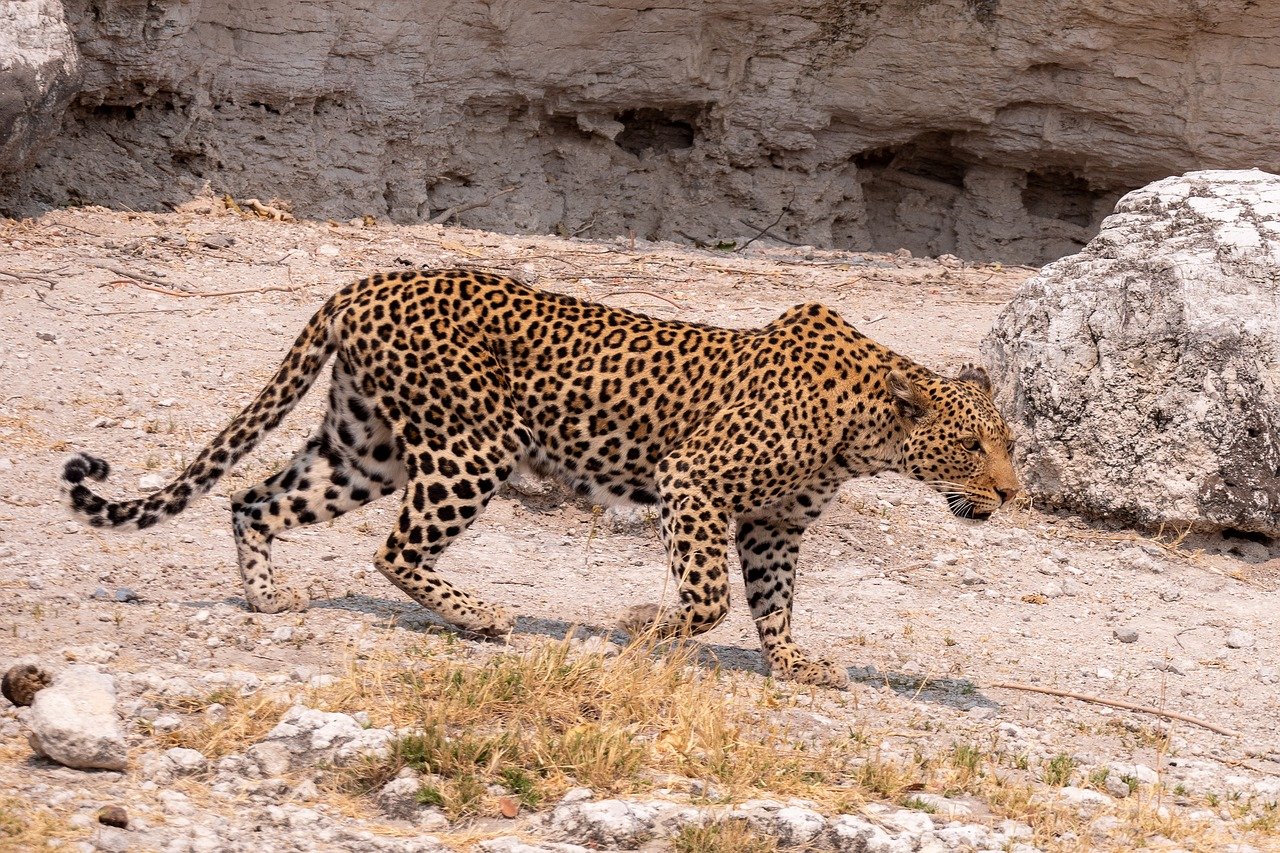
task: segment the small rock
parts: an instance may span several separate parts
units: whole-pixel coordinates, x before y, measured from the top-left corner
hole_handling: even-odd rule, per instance
[[[43,332],[37,332],[36,337],[40,340],[46,342],[56,342],[57,338],[55,334]]]
[[[1245,649],[1253,647],[1256,641],[1252,634],[1238,628],[1229,631],[1225,641],[1228,648],[1235,649]]]
[[[1184,596],[1180,588],[1172,586],[1168,586],[1160,590],[1158,594],[1162,601],[1171,603],[1179,600]]]
[[[139,601],[139,597],[135,591],[128,587],[122,587],[117,589],[114,595],[114,601],[124,603],[134,603]]]
[[[591,789],[583,787],[569,789],[560,800],[560,804],[572,804],[590,800],[594,798],[594,793]]]
[[[197,750],[187,748],[175,747],[166,751],[165,756],[179,773],[189,775],[203,772],[207,767],[207,758]]]
[[[124,770],[127,766],[127,745],[116,715],[116,695],[114,678],[89,666],[74,664],[54,678],[51,684],[35,694],[29,719],[31,746],[39,753],[63,765],[79,769]]]
[[[1128,784],[1115,774],[1111,773],[1106,777],[1104,785],[1108,794],[1118,799],[1122,799],[1128,797],[1131,791]]]
[[[971,816],[974,810],[969,805],[938,794],[925,792],[913,795],[914,799],[926,806],[934,813],[944,817],[954,819]]]
[[[336,257],[341,254],[341,250],[337,247],[329,244],[323,244],[316,248],[316,254],[323,257]]]
[[[10,668],[0,680],[0,693],[15,706],[30,706],[38,692],[48,686],[52,679],[51,675],[34,664],[19,664]]]
[[[217,234],[212,234],[206,236],[200,240],[201,245],[207,248],[218,249],[223,249],[228,248],[235,243],[235,239],[228,236]]]
[[[1053,599],[1065,595],[1065,590],[1062,584],[1056,580],[1045,583],[1039,591],[1042,596],[1047,599]]]
[[[282,643],[289,642],[293,636],[293,628],[288,626],[282,626],[274,631],[271,638],[273,642]]]
[[[1128,644],[1136,642],[1139,636],[1137,631],[1131,628],[1126,628],[1122,629],[1115,629],[1113,632],[1113,637],[1122,643]]]
[[[590,846],[634,849],[652,838],[658,811],[649,805],[621,800],[612,799],[600,801],[563,804],[557,806],[550,816],[548,825],[552,831],[564,838],[579,841]]]
[[[255,762],[264,776],[272,777],[281,775],[288,771],[291,760],[288,748],[283,743],[269,742],[263,742],[250,747],[246,755]]]
[[[890,851],[914,849],[914,844],[905,844],[895,847],[895,841],[884,829],[859,816],[851,815],[841,815],[830,823],[829,836],[835,849],[841,851]]]
[[[123,807],[116,805],[109,805],[101,808],[97,813],[97,818],[98,822],[104,825],[123,829],[127,829],[129,821],[127,812]]]
[[[503,817],[509,819],[513,819],[517,817],[520,811],[520,803],[518,799],[508,795],[498,797],[498,802],[499,810]]]
[[[92,848],[103,853],[128,853],[136,847],[130,834],[118,828],[103,825],[96,834]]]
[[[178,730],[182,725],[182,719],[174,714],[164,714],[155,718],[152,722],[153,729],[158,732],[163,733]]]
[[[821,814],[809,809],[791,806],[778,810],[775,818],[774,828],[780,845],[784,847],[808,847],[826,828],[826,820]]]
[[[1108,805],[1113,803],[1112,798],[1097,791],[1071,786],[1060,788],[1057,794],[1060,799],[1069,804],[1084,807],[1094,807]]]
[[[91,594],[90,598],[97,600],[110,600],[112,597],[111,593],[103,586],[97,586]]]
[[[313,800],[317,799],[319,795],[319,791],[318,787],[314,781],[307,779],[295,786],[291,795],[296,799],[309,800]]]
[[[396,778],[385,784],[376,794],[376,801],[380,810],[390,818],[401,820],[414,820],[423,805],[417,801],[417,795],[422,786],[420,779],[415,775]]]
[[[153,491],[161,488],[165,486],[167,481],[163,475],[153,472],[141,476],[138,481],[138,487],[143,490],[148,491]]]
[[[206,707],[203,712],[207,722],[216,724],[225,721],[228,715],[227,707],[220,703],[213,703]]]
[[[972,567],[966,568],[961,579],[962,584],[969,585],[979,585],[987,583],[986,579],[977,573]]]

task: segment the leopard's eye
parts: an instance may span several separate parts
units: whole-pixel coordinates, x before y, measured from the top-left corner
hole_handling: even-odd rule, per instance
[[[978,452],[981,448],[980,442],[975,438],[966,438],[961,440],[961,444],[964,449],[969,452]]]

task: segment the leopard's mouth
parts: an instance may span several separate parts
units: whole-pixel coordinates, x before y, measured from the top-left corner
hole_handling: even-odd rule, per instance
[[[950,510],[957,517],[970,520],[985,521],[991,517],[992,511],[979,510],[971,499],[960,493],[951,492],[944,495]]]

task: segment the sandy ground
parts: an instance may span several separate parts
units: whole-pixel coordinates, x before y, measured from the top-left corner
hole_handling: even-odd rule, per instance
[[[55,470],[67,452],[81,449],[107,457],[115,469],[104,494],[138,495],[141,478],[171,476],[260,388],[306,318],[339,285],[377,268],[466,264],[513,272],[540,286],[668,317],[735,326],[762,325],[797,301],[821,300],[884,344],[942,371],[978,357],[979,340],[1029,269],[754,244],[744,252],[688,251],[672,245],[503,236],[457,229],[256,220],[198,209],[166,215],[117,213],[91,208],[53,213],[36,222],[0,223],[0,664],[24,654],[69,660],[77,647],[109,645],[111,670],[182,675],[246,669],[267,678],[303,667],[332,670],[352,635],[395,644],[435,623],[373,571],[371,558],[395,503],[384,501],[329,524],[296,531],[276,546],[276,564],[309,586],[314,604],[306,614],[250,615],[244,609],[228,521],[228,494],[278,469],[319,420],[320,388],[238,470],[174,523],[139,534],[105,534],[71,522],[59,502]],[[1189,809],[1209,790],[1254,792],[1280,774],[1276,650],[1279,638],[1270,550],[1253,542],[1187,541],[1178,547],[1029,508],[1002,512],[985,525],[954,519],[936,494],[894,475],[852,482],[805,542],[797,597],[796,634],[801,643],[847,664],[856,683],[831,706],[904,750],[942,748],[958,737],[1016,740],[1036,760],[1066,752],[1084,766],[1137,761],[1184,783]],[[458,584],[520,613],[515,645],[578,626],[606,630],[625,606],[655,599],[666,574],[657,537],[643,524],[615,524],[574,503],[550,505],[511,496],[499,499],[446,556],[441,567]],[[1157,755],[1147,734],[1161,725],[1154,717],[986,685],[1014,680],[1188,712],[1242,733],[1237,739],[1178,722],[1167,754]],[[726,668],[762,671],[759,646],[737,583],[732,617],[704,638],[707,650]],[[5,710],[0,789],[29,790],[66,772],[28,758],[11,709]],[[131,604],[93,598],[128,587],[141,599]],[[1227,648],[1231,629],[1246,631],[1251,645]],[[290,642],[271,639],[282,625],[294,628]]]

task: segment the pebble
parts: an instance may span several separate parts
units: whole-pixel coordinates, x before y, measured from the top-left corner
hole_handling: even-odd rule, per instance
[[[1138,639],[1139,635],[1137,631],[1131,628],[1125,628],[1123,629],[1115,629],[1113,632],[1113,637],[1120,642],[1126,644],[1135,643]]]
[[[207,758],[197,750],[187,748],[175,747],[166,751],[165,756],[179,773],[189,775],[203,772],[207,767]]]
[[[182,722],[181,718],[173,714],[164,714],[155,718],[152,722],[153,728],[157,731],[162,733],[176,730],[182,726]]]
[[[1239,628],[1234,628],[1229,631],[1225,641],[1228,648],[1235,649],[1247,649],[1253,647],[1256,641],[1253,635]]]
[[[117,805],[109,805],[101,808],[97,813],[97,818],[98,822],[104,825],[124,829],[128,827],[129,823],[129,817],[126,810],[122,807]]]
[[[235,243],[235,239],[228,236],[217,234],[213,234],[203,237],[200,241],[201,245],[207,248],[220,249],[228,248]]]
[[[153,491],[162,488],[168,483],[164,476],[158,473],[153,472],[141,476],[138,481],[138,487],[145,491]]]

